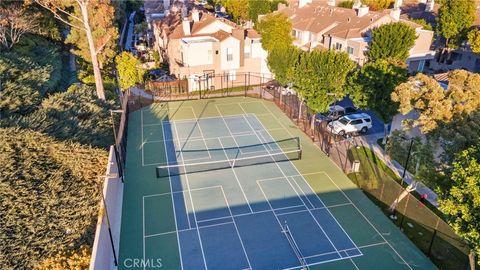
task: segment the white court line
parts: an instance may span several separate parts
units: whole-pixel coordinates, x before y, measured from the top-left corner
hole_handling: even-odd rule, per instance
[[[250,204],[239,179],[234,169],[232,167],[232,171],[236,179],[237,183],[239,186],[243,196],[249,208],[250,212],[253,212],[253,209],[252,209]],[[238,144],[235,138],[232,134],[231,130],[229,128],[227,123],[225,119],[221,113],[220,109],[215,105],[216,108],[229,133],[237,146],[238,148]],[[224,147],[220,138],[218,140],[222,148],[224,148]],[[224,149],[225,156],[228,161],[229,158],[225,150]]]
[[[178,229],[178,225],[176,217],[176,210],[175,203],[173,195],[173,190],[171,177],[169,175],[168,180],[169,178],[169,184],[171,196],[175,224],[175,228],[177,231],[177,242],[179,249],[180,261],[181,269],[183,269],[182,254]],[[166,144],[164,144],[165,154],[166,159],[168,164],[169,157],[168,159],[168,152]],[[164,124],[163,126],[162,124],[162,134],[165,139],[165,137]],[[188,212],[187,214],[187,220],[189,221]],[[185,204],[186,213],[187,212],[187,208]],[[145,251],[145,246],[144,248],[144,253]],[[190,223],[189,222],[189,227],[190,227]],[[144,238],[145,240],[145,236],[144,234]]]
[[[232,222],[227,222],[216,224],[207,225],[203,226],[198,226],[198,223],[197,225],[199,229],[207,228],[212,227],[225,225],[230,224],[235,224],[234,221],[231,221]],[[200,221],[198,222],[202,222],[204,221]],[[231,219],[233,220],[233,218]]]
[[[327,210],[330,215],[337,224],[337,225],[343,232],[348,238],[353,245],[353,246],[357,247],[357,246],[350,236],[344,229],[335,217],[327,207]],[[302,178],[304,182],[310,190],[312,194],[316,194],[315,195],[322,204],[325,205],[319,196],[308,183],[304,177],[302,175]],[[297,174],[301,174],[297,167],[292,163],[294,162],[290,162],[291,166],[296,170]],[[317,223],[318,224],[319,224],[317,220],[313,215],[311,212],[310,213]],[[257,118],[256,118],[259,123],[264,127],[262,122]],[[273,138],[270,134],[268,134],[270,138],[274,139]],[[280,166],[276,163],[279,168],[283,171]],[[359,249],[359,251],[363,256],[363,254]],[[324,174],[326,174],[327,175],[325,171]]]
[[[242,240],[242,237],[241,237],[232,212],[229,204],[225,193],[223,189],[223,187],[221,187],[221,190],[228,208],[230,214],[233,221],[234,226],[238,237],[244,253],[246,259],[248,264],[249,268],[252,268],[251,264]]]
[[[337,224],[344,233],[355,247],[357,247],[355,243],[350,237],[348,234],[340,224],[333,214],[330,211],[328,207],[327,210],[332,218],[334,219]],[[305,178],[302,177],[303,180],[313,194],[315,194],[317,198],[321,201],[323,205],[325,205],[319,196],[308,183],[305,179]],[[290,162],[290,163],[295,170],[296,170],[297,174],[301,175],[300,171],[298,169],[293,163],[294,162]],[[265,130],[265,127],[261,121],[257,118],[255,117],[256,119]],[[277,164],[279,163],[275,163],[277,166],[282,172],[283,174],[283,169]],[[335,184],[337,188],[341,191],[344,196],[346,196],[344,192]],[[328,174],[324,172],[325,175],[330,178],[331,182],[332,181]],[[273,139],[273,137],[267,132],[269,136],[269,137]],[[353,204],[353,202],[349,201]],[[359,252],[361,253],[360,249]]]
[[[145,202],[143,197],[142,200],[142,232],[143,250],[143,259],[145,262]],[[144,264],[143,269],[145,269],[145,265]]]
[[[142,162],[142,166],[146,166],[144,164],[144,135],[143,126],[144,128],[143,121],[143,109],[139,110],[141,111],[140,116],[141,114],[141,146]]]
[[[313,214],[310,210],[308,212],[318,226],[326,237],[330,243],[335,249],[338,253],[338,250],[335,245],[330,238]],[[296,190],[295,189],[291,184],[287,176],[283,170],[279,165],[278,163],[274,162],[274,163],[286,179],[287,181],[290,185],[299,198],[304,204],[307,209],[309,209],[308,208],[303,201]],[[246,117],[245,119],[252,130],[255,131],[255,130]],[[266,138],[261,139],[257,133],[257,138],[258,138],[261,143]],[[296,170],[296,168],[292,162],[289,163],[292,165]],[[257,120],[262,126],[264,128],[263,124],[257,119]],[[298,171],[297,169],[297,173],[301,173]],[[340,253],[339,256],[341,257]],[[352,243],[355,245],[353,242]]]
[[[198,127],[204,144],[210,159],[212,159],[212,158],[208,149],[208,147],[206,143],[206,139],[204,138],[206,138],[203,133],[199,120],[197,117],[196,113],[195,112],[192,107],[192,112],[195,118],[196,119],[198,119],[195,122]]]
[[[376,243],[367,245],[359,246],[358,248],[362,249],[363,248],[367,248],[380,245],[388,244],[388,242],[379,242],[381,243]]]
[[[408,268],[413,270],[413,269],[397,251],[386,239],[380,232],[366,217],[360,210],[351,200],[338,186],[328,174],[326,174],[327,176],[330,180],[343,194],[353,205],[353,206],[372,227],[388,245],[397,255],[405,264]]]
[[[198,120],[196,119],[181,119],[177,120],[162,120],[162,122],[169,122],[173,121],[178,123],[189,122],[193,120]],[[228,115],[222,117],[229,118],[237,118],[242,116],[244,114],[240,114],[236,115]],[[219,116],[212,116],[210,117],[203,117],[201,118],[202,120],[207,119],[219,118]],[[221,117],[221,114],[220,115]]]
[[[208,268],[206,264],[206,260],[205,255],[203,249],[203,244],[201,239],[200,232],[198,227],[198,223],[195,210],[192,196],[190,190],[190,186],[188,176],[188,174],[185,174],[185,178],[187,183],[187,188],[190,199],[190,200],[192,207],[193,214],[194,220],[196,224],[197,235],[199,240],[200,248],[201,254],[202,252],[202,256],[204,263],[205,269],[209,269]],[[176,127],[176,125],[174,125],[175,129],[175,134],[178,135],[178,131]],[[180,155],[181,160],[182,158],[182,164],[183,162],[183,156],[181,152]],[[185,171],[185,165],[183,165],[184,169]]]

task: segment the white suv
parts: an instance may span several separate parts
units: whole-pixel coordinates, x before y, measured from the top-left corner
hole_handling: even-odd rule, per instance
[[[364,113],[360,113],[354,114],[344,116],[335,121],[333,121],[329,124],[330,130],[331,128],[332,133],[337,134],[342,136],[346,134],[346,133],[359,132],[365,133],[372,127],[372,123],[371,118],[368,114]]]

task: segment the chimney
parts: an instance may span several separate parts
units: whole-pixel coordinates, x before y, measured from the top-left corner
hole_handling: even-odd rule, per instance
[[[187,18],[184,18],[182,22],[182,26],[184,34],[187,36],[191,35],[190,22]]]
[[[240,42],[240,66],[244,66],[244,55],[245,37],[245,30],[241,28],[235,28],[233,29],[232,30],[232,36],[239,40]]]
[[[327,5],[334,7],[336,6],[336,1],[334,0],[328,0]]]
[[[434,0],[431,0],[426,3],[425,12],[433,12],[434,8]]]
[[[298,8],[301,8],[312,2],[312,0],[299,0]]]
[[[369,7],[366,5],[362,5],[362,6],[358,8],[357,13],[357,15],[358,17],[362,17],[369,13]]]
[[[352,8],[352,9],[356,10],[360,8],[362,5],[360,0],[355,0],[353,5]]]
[[[400,8],[402,6],[403,2],[403,0],[395,0],[394,3],[394,10],[396,8]]]
[[[395,21],[399,21],[400,20],[401,10],[400,8],[395,8],[390,11],[390,15]]]
[[[186,5],[182,6],[181,11],[181,15],[182,19],[186,18],[188,14],[188,10],[186,6],[184,6]]]
[[[163,0],[163,6],[165,11],[169,9],[170,7],[170,0]]]
[[[193,22],[198,22],[200,18],[199,12],[195,7],[192,11],[192,18]]]

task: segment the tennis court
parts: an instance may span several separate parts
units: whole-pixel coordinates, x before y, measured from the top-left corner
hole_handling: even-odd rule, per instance
[[[155,104],[130,114],[126,171],[120,246],[120,269],[369,269],[434,269],[434,265],[393,226],[343,174],[271,103],[249,98],[226,98],[222,99]]]

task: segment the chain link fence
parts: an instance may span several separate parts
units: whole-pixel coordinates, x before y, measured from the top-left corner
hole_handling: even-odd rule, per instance
[[[201,76],[195,83],[199,85],[192,91],[185,90],[184,82],[159,85],[147,87],[147,95],[129,95],[130,111],[146,106],[154,102],[238,96],[249,96],[273,101],[320,149],[346,173],[349,177],[419,248],[441,269],[469,269],[469,248],[465,243],[442,218],[440,212],[423,200],[415,196],[415,192],[407,192],[405,187],[400,184],[396,175],[379,159],[375,155],[363,141],[351,136],[341,136],[330,133],[327,122],[316,119],[316,112],[308,107],[302,99],[294,92],[279,85],[266,76],[256,74],[246,73],[240,74],[232,81],[231,75],[221,74],[213,74]],[[390,211],[390,206],[400,195],[402,198],[397,205],[395,211]]]

